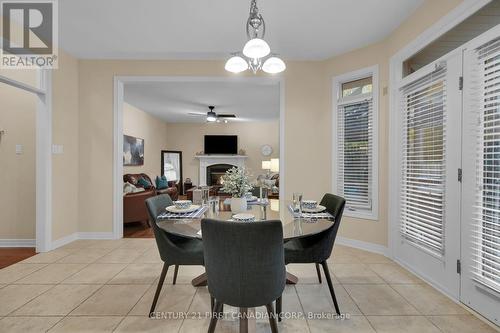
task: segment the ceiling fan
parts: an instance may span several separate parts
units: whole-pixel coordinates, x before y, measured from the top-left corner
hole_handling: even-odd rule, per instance
[[[228,122],[227,118],[236,118],[236,115],[232,114],[218,114],[214,112],[215,106],[208,106],[209,110],[211,110],[206,113],[195,112],[191,112],[187,113],[190,115],[197,116],[205,116],[207,122],[219,122],[223,121],[224,123]]]

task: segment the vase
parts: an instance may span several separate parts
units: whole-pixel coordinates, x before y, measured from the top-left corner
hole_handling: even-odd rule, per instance
[[[241,198],[232,197],[231,200],[231,209],[232,213],[236,214],[246,212],[247,208],[247,200],[245,197]]]

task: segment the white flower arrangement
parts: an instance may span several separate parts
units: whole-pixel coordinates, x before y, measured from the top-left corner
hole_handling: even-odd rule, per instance
[[[222,192],[230,194],[235,198],[240,198],[244,197],[246,193],[254,189],[249,180],[250,174],[244,167],[234,167],[226,171],[226,174],[222,178],[222,182],[223,186],[221,189]]]

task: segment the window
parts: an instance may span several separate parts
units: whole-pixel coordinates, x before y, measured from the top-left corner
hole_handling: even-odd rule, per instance
[[[473,221],[472,245],[473,249],[472,272],[475,279],[495,290],[500,291],[500,37],[480,47],[475,54],[476,58],[471,73],[474,82],[478,84],[473,87],[473,100],[478,102],[476,110],[477,129],[476,138],[475,189],[476,187]]]
[[[445,123],[445,111],[446,99],[445,88],[446,66],[443,66],[402,88],[402,102],[401,109],[403,114],[402,145],[401,222],[401,232],[404,237],[413,242],[438,255],[442,255],[444,251],[444,223],[445,179]]]
[[[346,207],[344,214],[348,216],[370,219],[378,219],[378,192],[377,143],[377,126],[378,112],[376,83],[377,79],[377,68],[373,67],[334,78],[334,89],[333,118],[336,134],[333,139],[334,153],[334,169],[333,182],[334,192],[346,199]]]

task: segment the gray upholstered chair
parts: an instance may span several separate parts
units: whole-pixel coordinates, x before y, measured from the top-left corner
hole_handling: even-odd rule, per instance
[[[327,230],[319,234],[292,240],[287,242],[284,247],[285,251],[285,260],[286,264],[301,263],[299,264],[310,263],[315,263],[319,281],[321,284],[321,275],[319,265],[323,267],[324,272],[335,308],[337,314],[340,315],[339,307],[336,298],[327,263],[327,260],[331,255],[336,237],[340,224],[345,204],[345,199],[335,195],[326,193],[319,204],[325,206],[327,211],[334,216],[335,223]],[[281,313],[281,304],[277,304],[277,312]]]
[[[286,277],[283,244],[283,230],[281,221],[264,221],[252,223],[220,221],[208,219],[203,219],[201,223],[208,288],[211,296],[215,301],[212,317],[208,332],[214,332],[218,318],[222,312],[222,305],[226,304],[240,308],[243,319],[240,319],[240,328],[246,329],[248,323],[245,318],[248,308],[266,305],[272,332],[277,332],[277,327],[273,305],[274,301],[281,297],[285,286]]]
[[[203,246],[201,240],[191,239],[170,234],[157,226],[157,216],[173,203],[168,194],[162,194],[146,200],[146,204],[161,259],[164,263],[156,291],[150,311],[150,315],[154,312],[158,298],[160,294],[169,266],[175,266],[173,284],[177,283],[176,282],[179,265],[203,265],[204,261],[203,256]]]

